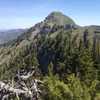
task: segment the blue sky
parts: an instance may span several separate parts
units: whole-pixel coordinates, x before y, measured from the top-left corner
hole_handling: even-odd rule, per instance
[[[34,25],[36,23],[43,20],[50,12],[55,11],[60,11],[62,12],[73,19],[77,24],[82,26],[89,25],[100,25],[100,0],[0,0],[0,29],[4,29],[21,28],[27,28]]]

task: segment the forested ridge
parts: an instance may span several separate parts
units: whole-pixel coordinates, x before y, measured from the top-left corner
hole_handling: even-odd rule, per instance
[[[15,95],[17,92],[12,93],[12,91],[8,89],[8,92],[6,88],[6,94],[3,90],[3,87],[0,91],[2,95],[0,96],[1,100],[8,93],[9,95],[5,97],[9,99],[7,100],[17,100],[15,99],[22,100],[100,100],[100,26],[91,26],[83,27],[76,25],[74,21],[70,18],[66,16],[59,12],[53,12],[45,18],[45,20],[37,24],[33,27],[32,27],[26,32],[13,41],[3,44],[0,48],[0,80],[4,82],[5,84],[7,83],[14,84],[16,85],[10,86],[14,88],[25,90],[24,91],[24,92],[20,90],[21,92],[19,94]],[[33,88],[39,83],[35,80],[38,80],[40,84],[38,84],[38,87],[39,91],[35,91],[37,90]],[[25,87],[26,88],[21,88],[21,87]]]

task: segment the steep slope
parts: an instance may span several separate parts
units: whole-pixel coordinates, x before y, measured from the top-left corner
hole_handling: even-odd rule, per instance
[[[94,51],[98,50],[100,44],[100,40],[97,44],[97,42],[94,43],[97,45],[94,45],[93,44],[95,40],[94,39],[94,32],[98,30],[100,28],[99,26],[95,26],[81,27],[77,26],[74,21],[71,20],[71,18],[67,17],[61,13],[59,12],[52,12],[51,14],[47,16],[45,20],[37,24],[26,31],[26,32],[21,35],[16,39],[15,40],[5,44],[5,46],[1,46],[0,51],[0,62],[1,70],[5,70],[4,73],[1,73],[1,76],[11,75],[7,78],[14,76],[8,73],[11,73],[11,71],[13,75],[18,68],[29,67],[33,65],[34,65],[34,62],[30,62],[34,59],[38,64],[35,63],[35,66],[36,65],[40,64],[40,66],[45,66],[47,67],[49,65],[50,61],[46,61],[44,60],[48,60],[49,55],[47,51],[47,57],[43,56],[40,56],[40,55],[42,51],[42,45],[44,49],[45,48],[46,48],[44,44],[45,44],[45,41],[49,42],[48,40],[50,39],[51,42],[52,39],[56,40],[56,36],[57,36],[61,33],[66,33],[66,34],[70,32],[72,34],[73,38],[76,36],[77,36],[77,41],[76,38],[73,40],[78,42],[76,43],[79,44],[80,38],[84,43],[84,38],[86,30],[87,30],[88,35],[85,38],[87,42],[87,40],[91,41],[92,45],[91,48],[94,46],[96,47],[93,48],[98,48]],[[98,57],[100,53],[100,51],[98,51]],[[31,63],[30,64],[26,62],[28,61]],[[95,37],[96,41],[98,40]],[[33,56],[34,54],[35,56],[35,57]],[[44,53],[43,54],[44,56]]]
[[[23,38],[22,39],[26,38],[33,39],[35,35],[39,34],[38,33],[42,34],[46,34],[50,32],[52,31],[50,30],[55,31],[56,31],[56,26],[60,26],[65,27],[68,29],[72,28],[73,27],[77,28],[78,27],[72,19],[65,15],[60,12],[53,12],[51,13],[46,17],[44,21],[42,21],[39,23],[35,24],[35,26],[31,27],[26,33],[19,37],[19,39]],[[54,27],[55,30],[53,30]]]

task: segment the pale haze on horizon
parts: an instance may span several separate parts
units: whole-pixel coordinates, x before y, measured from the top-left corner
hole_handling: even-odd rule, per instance
[[[70,17],[74,20],[76,24],[83,26],[92,25],[100,25],[100,12],[99,14],[100,8],[100,0],[0,0],[0,30],[7,29],[23,28],[27,28],[32,26],[36,23],[42,21],[50,12],[55,11],[59,11]]]

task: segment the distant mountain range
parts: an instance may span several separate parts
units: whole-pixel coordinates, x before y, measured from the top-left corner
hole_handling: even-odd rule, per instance
[[[17,37],[26,31],[26,29],[13,29],[9,30],[1,30],[0,33],[0,44],[8,42],[10,40],[16,39]]]

